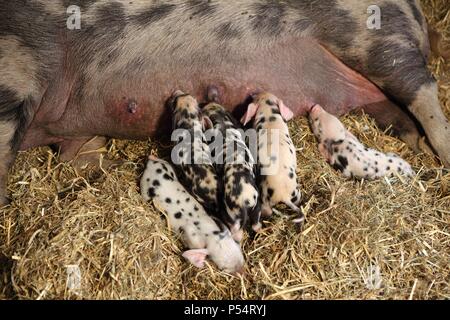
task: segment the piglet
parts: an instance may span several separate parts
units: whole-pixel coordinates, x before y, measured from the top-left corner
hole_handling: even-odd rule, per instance
[[[178,131],[183,134],[178,136],[179,142],[172,151],[172,155],[182,183],[186,186],[211,215],[217,214],[218,208],[219,195],[218,178],[209,153],[209,147],[206,142],[203,130],[204,126],[203,119],[197,100],[192,96],[183,92],[178,89],[173,95],[169,102],[173,115],[173,129]]]
[[[392,175],[396,172],[401,175],[411,177],[416,174],[407,162],[396,155],[391,153],[385,154],[375,150],[366,147],[358,141],[356,137],[347,130],[338,118],[325,111],[320,105],[316,105],[311,108],[309,115],[309,119],[313,132],[318,140],[319,144],[319,151],[336,170],[340,171],[347,177],[362,178],[370,180]]]
[[[244,125],[249,123],[254,118],[253,127],[258,133],[258,156],[259,178],[262,207],[262,215],[266,217],[272,215],[272,208],[279,203],[284,203],[301,216],[294,222],[303,222],[303,216],[298,206],[301,200],[301,193],[298,187],[296,171],[297,164],[295,148],[291,139],[286,122],[293,118],[293,113],[281,100],[272,94],[268,93],[261,93],[253,96],[253,102],[248,107],[247,111],[241,120]]]
[[[156,205],[164,211],[168,218],[169,224],[175,232],[181,234],[182,241],[190,250],[183,253],[183,257],[199,268],[203,268],[207,255],[222,270],[231,273],[242,273],[244,265],[244,258],[239,244],[234,241],[229,230],[222,223],[211,218],[197,200],[189,194],[177,178],[174,170],[168,162],[150,156],[144,173],[141,180],[141,194],[146,201],[153,199]]]
[[[222,218],[230,228],[234,238],[237,241],[241,241],[243,237],[243,229],[249,219],[255,232],[260,229],[260,217],[261,211],[259,199],[259,194],[256,179],[255,170],[256,164],[252,155],[246,144],[244,136],[238,121],[218,103],[218,90],[211,85],[208,89],[208,97],[209,103],[203,107],[202,112],[207,122],[211,122],[210,129],[213,133],[215,143],[220,143],[221,150],[212,150],[216,158],[215,164],[217,173],[222,179],[225,209],[222,212]]]

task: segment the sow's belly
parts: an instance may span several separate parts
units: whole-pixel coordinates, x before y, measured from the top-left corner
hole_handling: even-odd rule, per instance
[[[49,127],[49,131],[58,136],[101,135],[117,138],[134,139],[145,139],[150,136],[166,134],[171,125],[171,111],[165,104],[167,100],[176,89],[193,94],[201,103],[209,85],[218,86],[221,96],[222,104],[239,117],[244,111],[241,107],[251,94],[261,90],[269,91],[280,97],[294,112],[296,116],[304,115],[314,103],[318,103],[331,113],[340,115],[355,107],[387,100],[377,87],[357,73],[347,67],[326,50],[315,42],[297,38],[295,42],[278,43],[275,48],[268,47],[250,54],[243,51],[244,57],[235,61],[229,57],[208,56],[208,65],[191,64],[186,60],[182,62],[159,57],[151,63],[143,64],[138,71],[123,69],[119,72],[112,67],[108,72],[91,75],[90,81],[86,81],[78,96],[71,97],[61,118]]]

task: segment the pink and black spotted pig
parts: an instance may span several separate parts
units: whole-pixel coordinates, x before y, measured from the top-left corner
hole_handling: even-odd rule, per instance
[[[300,214],[302,213],[298,206],[301,201],[301,193],[298,187],[296,171],[297,165],[295,148],[290,136],[288,127],[286,122],[293,118],[293,113],[282,101],[274,95],[269,93],[261,93],[253,97],[253,102],[249,105],[246,113],[241,120],[244,125],[248,124],[254,118],[253,127],[258,133],[258,156],[259,178],[262,206],[262,216],[270,216],[272,213],[272,208],[279,203],[284,203],[294,211]],[[295,222],[303,222],[303,216],[302,216]]]
[[[210,217],[196,199],[188,193],[178,180],[172,167],[168,162],[150,156],[146,169],[141,179],[141,194],[146,201],[154,200],[158,208],[163,209],[169,221],[169,224],[175,232],[181,234],[184,244],[190,249],[182,254],[185,258],[197,267],[202,268],[207,256],[222,270],[231,273],[242,273],[244,265],[244,258],[240,246],[235,242],[226,226]]]
[[[213,149],[211,153],[215,155],[215,166],[219,177],[222,177],[224,201],[225,208],[222,211],[222,219],[230,228],[234,238],[237,241],[241,241],[243,237],[243,229],[248,221],[248,219],[254,229],[260,229],[260,218],[261,210],[255,172],[256,168],[256,163],[249,149],[246,144],[244,136],[238,121],[218,103],[218,91],[213,87],[208,87],[208,97],[211,102],[204,106],[202,110],[203,116],[211,122],[211,130],[215,142],[219,143],[220,150]],[[218,140],[220,136],[221,141]]]
[[[392,175],[396,172],[402,175],[410,177],[415,174],[410,165],[405,161],[396,155],[391,153],[385,154],[375,150],[366,147],[358,141],[356,137],[347,130],[338,118],[328,113],[320,105],[314,105],[310,111],[309,118],[312,129],[319,142],[319,148],[320,152],[335,169],[342,172],[347,177],[370,179],[375,179]]]
[[[182,182],[211,215],[216,215],[218,206],[218,179],[209,152],[209,147],[206,142],[203,130],[204,126],[200,108],[196,99],[192,96],[181,91],[176,91],[168,103],[172,109],[173,115],[173,129],[180,132],[177,137],[172,137],[178,139],[178,143],[174,148],[172,154],[172,158],[177,169]]]

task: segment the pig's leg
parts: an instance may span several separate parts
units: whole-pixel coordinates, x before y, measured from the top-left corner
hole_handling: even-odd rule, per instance
[[[387,41],[384,43],[376,43],[377,47],[370,50],[368,64],[369,72],[368,77],[382,88],[387,95],[395,102],[406,107],[422,126],[432,146],[440,156],[441,160],[446,167],[450,167],[450,125],[440,105],[438,97],[438,87],[435,80],[427,68],[427,61],[424,53],[417,48],[406,45],[402,43],[391,43]]]
[[[16,126],[15,122],[11,121],[0,121],[0,208],[8,203],[6,190],[8,173],[15,156],[11,143],[15,134]]]
[[[8,89],[4,86],[0,85],[0,206],[6,205],[8,202],[6,189],[7,185],[8,172],[14,161],[25,131],[31,117],[31,99],[21,100],[13,90]]]
[[[414,99],[408,108],[420,123],[424,129],[431,144],[438,154],[441,160],[446,167],[450,167],[450,123],[442,111],[438,97],[438,88],[437,83],[434,81],[430,83],[424,83],[416,93]],[[424,70],[423,72],[428,72],[428,70]]]
[[[419,129],[411,116],[397,105],[388,100],[383,102],[367,105],[354,111],[359,112],[363,112],[375,119],[379,127],[383,130],[390,129],[390,133],[398,137],[407,144],[410,148],[416,152],[424,151],[429,153],[433,153],[432,151],[423,141],[424,136],[420,133]]]
[[[100,163],[101,155],[106,152],[105,146],[108,140],[104,137],[87,137],[83,138],[79,138],[71,140],[67,140],[58,144],[60,153],[59,160],[65,162],[72,161],[72,165],[77,169],[80,169],[87,165],[91,165],[95,168],[100,168]],[[119,163],[105,159],[104,158],[101,164],[103,168]]]
[[[403,101],[410,111],[422,126],[430,143],[439,156],[445,167],[450,167],[450,125],[441,108],[438,96],[438,88],[436,82],[432,79],[424,65],[423,70],[417,70],[418,73],[422,72],[423,76],[429,76],[428,81],[424,81],[418,89],[409,89],[406,83],[403,88],[393,87],[395,88],[386,88],[392,92],[391,95],[400,101]],[[413,139],[410,135],[408,139]],[[404,79],[402,76],[398,79]],[[413,70],[410,74],[414,74]]]

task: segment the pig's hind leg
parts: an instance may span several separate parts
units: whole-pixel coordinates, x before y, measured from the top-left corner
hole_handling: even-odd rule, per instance
[[[415,44],[411,46],[407,40],[382,40],[374,41],[373,46],[368,51],[368,78],[373,81],[395,102],[409,110],[425,131],[427,137],[446,167],[450,167],[450,125],[441,107],[438,97],[438,88],[437,83],[428,69],[426,56],[417,45],[419,41],[411,35],[410,42]]]
[[[373,118],[374,118],[381,130],[388,130],[389,133],[399,138],[409,146],[416,153],[425,151],[432,154],[433,152],[430,148],[424,141],[425,136],[422,134],[412,116],[406,111],[401,108],[397,105],[390,101],[387,100],[382,102],[367,105],[355,110],[357,112],[363,112]]]
[[[114,161],[102,158],[102,154],[106,153],[106,147],[107,139],[104,137],[86,137],[84,138],[79,138],[70,140],[66,140],[58,144],[59,150],[59,160],[63,162],[72,162],[72,165],[77,169],[81,169],[89,165],[97,169],[101,167],[104,168],[108,168],[113,165],[118,165],[121,161]]]

